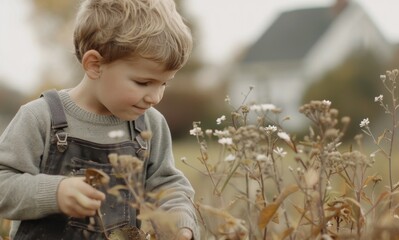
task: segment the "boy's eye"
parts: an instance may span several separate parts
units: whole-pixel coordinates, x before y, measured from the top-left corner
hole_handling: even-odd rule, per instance
[[[137,84],[141,86],[148,86],[149,82],[143,82],[135,81],[136,83]]]

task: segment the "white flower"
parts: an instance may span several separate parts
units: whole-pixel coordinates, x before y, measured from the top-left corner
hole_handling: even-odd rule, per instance
[[[261,110],[261,106],[259,105],[251,105],[250,108],[250,110],[257,112],[260,112]]]
[[[264,161],[268,160],[268,157],[264,154],[259,154],[256,156],[256,160],[259,161]]]
[[[274,110],[276,109],[276,106],[272,104],[263,104],[262,103],[261,108],[263,111]]]
[[[380,80],[381,78],[382,82],[385,82],[386,78],[386,75],[380,75]]]
[[[230,154],[227,156],[226,155],[225,161],[234,161],[236,157],[234,156],[236,155]]]
[[[367,127],[368,126],[370,122],[368,118],[366,118],[362,120],[360,124],[360,127]]]
[[[290,142],[291,140],[289,135],[285,132],[278,132],[277,135],[283,140],[287,142]]]
[[[380,102],[383,101],[383,96],[381,93],[379,96],[375,97],[374,101],[376,102]]]
[[[281,157],[285,157],[287,153],[288,152],[285,152],[283,148],[277,147],[275,147],[277,148],[273,150],[277,155]]]
[[[226,120],[226,118],[224,114],[223,116],[222,116],[219,118],[217,118],[216,122],[219,126],[220,125],[222,121]]]
[[[125,132],[122,130],[113,130],[115,131],[110,131],[108,134],[109,137],[114,139],[121,138],[124,136]]]
[[[222,137],[230,135],[228,134],[230,133],[226,130],[221,131],[219,130],[215,130],[213,134],[218,137]]]
[[[232,138],[222,138],[218,140],[219,143],[223,145],[229,145],[233,144]]]
[[[206,135],[211,136],[213,132],[213,130],[212,129],[208,129],[205,131]]]
[[[331,103],[332,102],[328,100],[324,100],[323,99],[322,104],[328,107],[330,107]]]
[[[273,125],[269,125],[263,129],[267,132],[273,132],[277,131],[277,127]]]
[[[276,106],[272,104],[261,104],[259,105],[252,105],[250,106],[250,110],[257,112],[262,112],[260,111],[267,112],[265,111],[275,110],[276,108]]]
[[[194,127],[194,128],[190,130],[190,135],[197,136],[203,135],[202,134],[202,129],[199,127]]]

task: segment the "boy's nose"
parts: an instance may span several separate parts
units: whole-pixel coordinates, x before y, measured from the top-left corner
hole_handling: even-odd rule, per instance
[[[152,105],[154,105],[158,104],[161,100],[163,95],[163,91],[159,89],[156,91],[152,91],[147,94],[144,98],[144,100],[148,103]]]

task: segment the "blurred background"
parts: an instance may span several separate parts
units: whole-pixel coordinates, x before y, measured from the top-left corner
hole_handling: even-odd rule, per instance
[[[224,100],[228,95],[234,108],[241,104],[250,86],[254,88],[247,100],[262,103],[271,103],[283,109],[283,114],[291,118],[282,126],[299,134],[305,130],[306,121],[298,112],[298,107],[310,100],[330,100],[333,107],[339,109],[341,115],[348,115],[353,119],[348,134],[349,139],[360,132],[359,124],[362,119],[368,117],[373,124],[381,122],[382,111],[374,101],[374,97],[384,93],[379,78],[387,70],[399,67],[399,27],[398,0],[216,0],[177,0],[177,6],[194,33],[195,42],[194,54],[187,65],[179,72],[166,92],[163,101],[157,107],[165,116],[170,126],[175,146],[176,159],[185,156],[194,160],[200,154],[193,137],[188,139],[193,121],[201,121],[204,128],[217,128],[216,119],[222,115],[228,115],[232,108]],[[22,104],[38,97],[42,91],[51,88],[71,88],[80,81],[83,75],[81,68],[73,53],[72,36],[75,14],[80,0],[0,0],[0,134]],[[193,170],[178,162],[180,168],[193,179]],[[193,181],[197,191],[202,187],[201,182]]]
[[[296,109],[309,100],[328,100],[345,115],[351,115],[354,126],[365,117],[377,117],[374,113],[380,109],[372,101],[380,92],[379,75],[389,69],[397,67],[399,60],[398,49],[399,29],[395,24],[399,19],[396,10],[399,6],[397,0],[278,0],[179,0],[176,4],[192,29],[195,39],[194,53],[189,63],[178,74],[166,93],[163,102],[157,107],[166,115],[175,140],[187,137],[193,121],[201,121],[205,126],[214,127],[216,118],[232,110],[224,101],[228,94],[234,106],[239,106],[250,85],[255,87],[248,100],[263,103],[272,103],[283,109],[285,115],[292,119],[283,126],[292,131],[301,132],[305,122]],[[73,53],[72,36],[75,15],[79,0],[0,0],[0,133],[4,129],[21,104],[39,96],[40,92],[49,88],[71,88],[81,80],[82,74],[80,66]]]

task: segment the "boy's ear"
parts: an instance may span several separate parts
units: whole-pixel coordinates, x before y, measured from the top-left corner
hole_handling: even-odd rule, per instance
[[[82,64],[83,68],[86,73],[87,76],[91,79],[97,79],[100,77],[101,73],[101,63],[102,57],[98,51],[94,50],[88,50],[83,56],[82,60]]]

